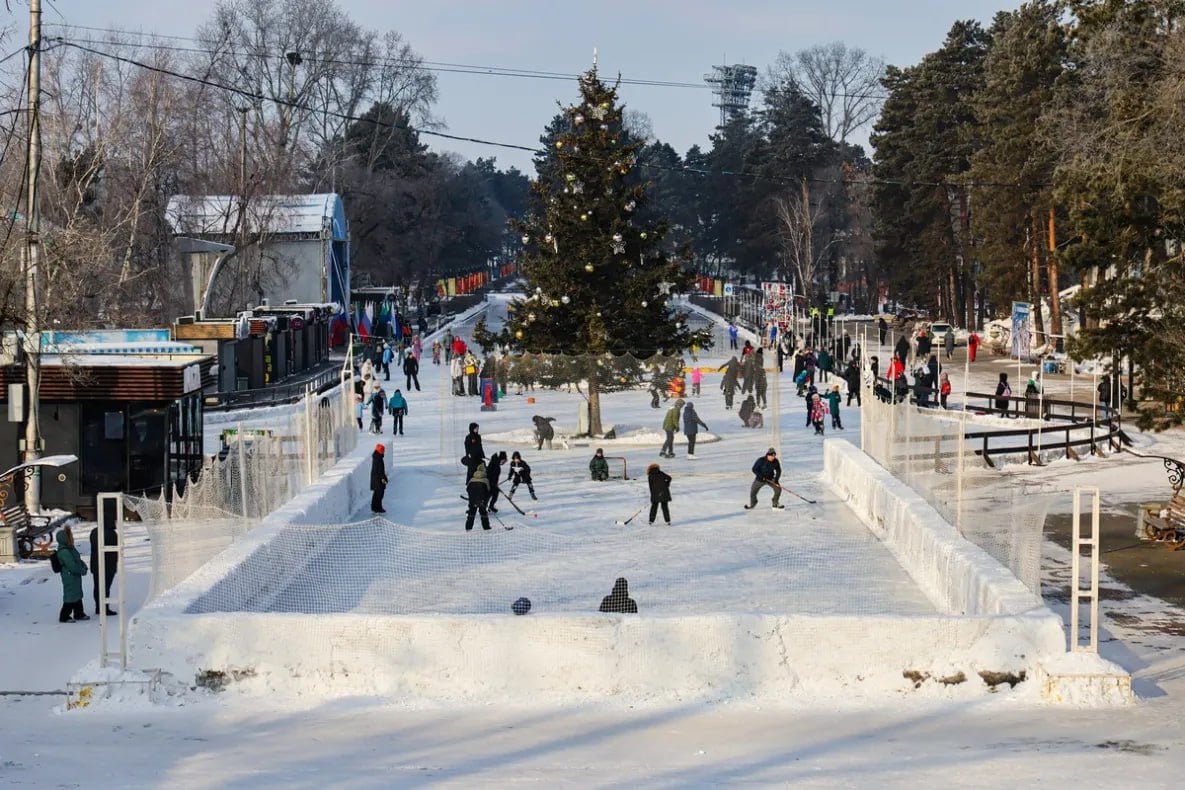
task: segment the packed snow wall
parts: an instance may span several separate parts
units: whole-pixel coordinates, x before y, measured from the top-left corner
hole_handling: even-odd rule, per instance
[[[1003,688],[1030,674],[1036,658],[1065,652],[1060,621],[987,556],[958,545],[923,509],[853,449],[827,446],[829,478],[933,600],[938,614],[833,614],[714,612],[663,616],[578,613],[379,614],[354,611],[284,612],[268,610],[277,593],[297,574],[305,574],[338,535],[333,526],[309,530],[306,525],[342,525],[366,503],[369,460],[360,450],[173,590],[162,594],[136,617],[132,633],[133,665],[161,669],[185,687],[212,676],[247,694],[317,699],[366,694],[406,703],[659,703],[736,700],[783,704],[837,704],[918,695],[942,698],[965,697]],[[295,535],[302,545],[303,562],[275,562],[271,549]],[[862,581],[836,567],[833,584],[851,589]],[[1037,684],[1020,682],[1013,693],[1037,699]],[[216,589],[219,602],[216,612],[207,604]]]

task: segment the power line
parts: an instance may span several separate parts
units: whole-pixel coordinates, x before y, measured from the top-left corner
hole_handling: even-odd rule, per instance
[[[380,58],[369,61],[346,60],[305,54],[302,50],[302,60],[327,64],[366,67],[404,65],[417,67],[429,72],[467,74],[565,81],[577,80],[580,75],[571,73],[532,69],[423,60],[418,58]],[[279,59],[278,55],[211,48],[207,46],[186,46],[168,45],[154,42],[148,43],[115,42],[90,38],[71,38],[75,43],[108,46],[117,44],[143,49],[246,58],[264,60]],[[155,34],[112,28],[103,28],[58,23],[53,27],[128,36],[160,38],[202,44],[206,43],[194,37]],[[619,77],[618,81],[624,85],[702,90],[712,90],[712,86],[702,82]],[[890,97],[877,93],[839,93],[828,93],[829,98],[883,100]]]
[[[241,96],[256,102],[268,102],[312,113],[318,113],[350,122],[362,122],[385,128],[396,128],[397,125],[332,110],[315,108],[301,102],[270,96],[138,61],[134,59],[59,39],[59,44],[157,73]],[[662,171],[708,176],[712,175],[752,179],[794,185],[801,183],[801,178],[769,175],[750,171],[716,170],[683,166],[677,168],[643,162],[635,162],[640,166]],[[539,154],[548,153],[539,147],[499,142],[481,138],[450,134],[424,129],[413,129],[420,134],[456,141]],[[927,186],[949,186],[948,182],[929,182],[925,181],[869,178],[865,179],[843,179],[807,178],[807,183],[824,184]],[[974,182],[957,185],[965,187],[986,187],[1019,188],[1048,185],[1040,184]]]

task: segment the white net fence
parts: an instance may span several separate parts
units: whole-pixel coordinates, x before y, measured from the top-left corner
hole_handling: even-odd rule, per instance
[[[126,496],[126,506],[140,516],[149,534],[153,556],[151,597],[171,588],[260,522],[263,517],[282,506],[355,449],[359,437],[352,384],[348,382],[322,394],[311,393],[289,409],[271,410],[266,417],[230,424],[221,432],[220,450],[206,460],[199,475],[185,486],[152,498]]]
[[[1043,486],[1019,481],[1005,470],[990,468],[976,451],[977,446],[963,439],[967,429],[966,412],[920,408],[908,402],[885,403],[866,388],[862,410],[862,444],[866,453],[926,499],[962,535],[1012,571],[1033,592],[1040,596],[1040,570],[1043,527],[1052,496]]]

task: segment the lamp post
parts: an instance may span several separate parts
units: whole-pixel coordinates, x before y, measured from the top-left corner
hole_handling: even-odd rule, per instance
[[[9,496],[14,493],[10,488],[14,475],[22,472],[31,484],[35,475],[41,467],[61,467],[77,461],[77,456],[70,453],[39,458],[20,464],[0,473],[0,506],[4,505]],[[14,562],[17,557],[15,541],[15,529],[6,522],[0,525],[0,562]]]

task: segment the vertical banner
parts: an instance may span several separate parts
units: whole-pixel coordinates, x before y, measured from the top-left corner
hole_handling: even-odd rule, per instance
[[[1011,355],[1017,359],[1026,361],[1030,358],[1031,340],[1031,304],[1024,302],[1012,302]]]

